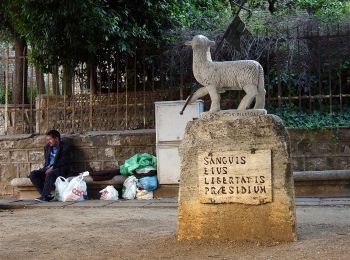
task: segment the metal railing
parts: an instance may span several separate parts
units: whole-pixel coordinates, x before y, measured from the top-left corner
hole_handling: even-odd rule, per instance
[[[196,86],[192,71],[192,50],[184,46],[176,46],[154,54],[148,54],[143,50],[137,50],[132,58],[120,56],[116,63],[109,65],[103,69],[97,67],[97,88],[93,92],[87,82],[86,65],[82,64],[76,68],[72,81],[72,92],[68,95],[62,87],[62,71],[58,69],[58,80],[51,74],[40,74],[31,64],[23,73],[22,86],[18,85],[15,64],[26,64],[26,57],[17,57],[7,48],[0,51],[0,134],[43,133],[49,129],[56,129],[68,133],[107,130],[119,130],[145,128],[154,128],[154,102],[159,101],[185,99]],[[235,54],[218,57],[223,60],[257,58],[264,68],[267,94],[266,103],[268,107],[280,108],[285,105],[309,111],[317,110],[321,111],[340,112],[350,107],[350,33],[349,24],[332,27],[321,27],[315,24],[286,28],[284,35],[277,36],[266,33],[250,39],[242,39],[243,49],[249,45],[251,49],[241,56]],[[242,91],[226,92],[221,99],[222,108],[236,108],[243,95]],[[14,98],[11,92],[16,87],[22,98]],[[44,79],[45,88],[39,86],[40,77]],[[205,98],[206,106],[208,108],[208,98]]]

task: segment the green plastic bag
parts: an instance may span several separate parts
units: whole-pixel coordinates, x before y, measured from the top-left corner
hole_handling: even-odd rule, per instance
[[[138,153],[133,156],[125,161],[123,165],[120,166],[120,172],[121,174],[126,176],[131,175],[133,174],[135,170],[144,168],[148,166],[152,166],[152,167],[156,168],[157,164],[157,162],[156,157],[147,153],[138,154],[140,153]]]

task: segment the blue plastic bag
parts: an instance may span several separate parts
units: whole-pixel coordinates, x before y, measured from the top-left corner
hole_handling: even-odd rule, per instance
[[[157,189],[158,185],[157,176],[145,176],[147,177],[143,177],[138,180],[138,185],[141,189],[148,190],[153,190]]]

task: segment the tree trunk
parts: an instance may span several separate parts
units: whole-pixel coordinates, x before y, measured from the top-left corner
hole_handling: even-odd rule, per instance
[[[93,63],[89,62],[87,63],[88,75],[88,85],[91,94],[96,94],[97,92],[97,74],[96,67]]]
[[[220,52],[223,45],[224,41],[225,40],[231,44],[237,51],[240,51],[240,39],[242,35],[247,34],[251,34],[245,29],[245,25],[241,19],[240,20],[239,14],[242,9],[246,9],[244,7],[247,1],[245,0],[241,0],[238,4],[234,1],[230,1],[231,7],[234,17],[231,23],[230,24],[227,28],[223,36],[217,46],[214,52],[214,59],[217,59],[219,52]]]
[[[45,94],[46,92],[45,86],[44,75],[41,70],[39,66],[37,65],[35,65],[35,74],[36,78],[37,92],[38,95]]]
[[[71,66],[67,65],[63,65],[63,80],[62,85],[63,83],[62,90],[64,95],[70,96],[73,94],[72,91],[72,78],[73,70]]]
[[[53,66],[52,75],[53,75],[52,80],[52,86],[54,95],[60,95],[59,86],[59,81],[58,70],[58,66]]]
[[[26,57],[26,44],[24,40],[17,36],[15,38],[15,82],[13,86],[12,87],[12,103],[15,104],[20,104],[24,103],[24,104],[28,103],[27,87],[28,71],[28,67]]]

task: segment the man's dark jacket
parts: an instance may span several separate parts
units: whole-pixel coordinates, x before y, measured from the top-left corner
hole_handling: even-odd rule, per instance
[[[71,147],[67,142],[61,141],[56,154],[53,166],[53,170],[57,169],[60,171],[60,175],[66,175],[69,173],[71,164]],[[45,160],[44,169],[49,165],[50,159],[50,153],[52,148],[48,143],[44,148],[44,154]]]

